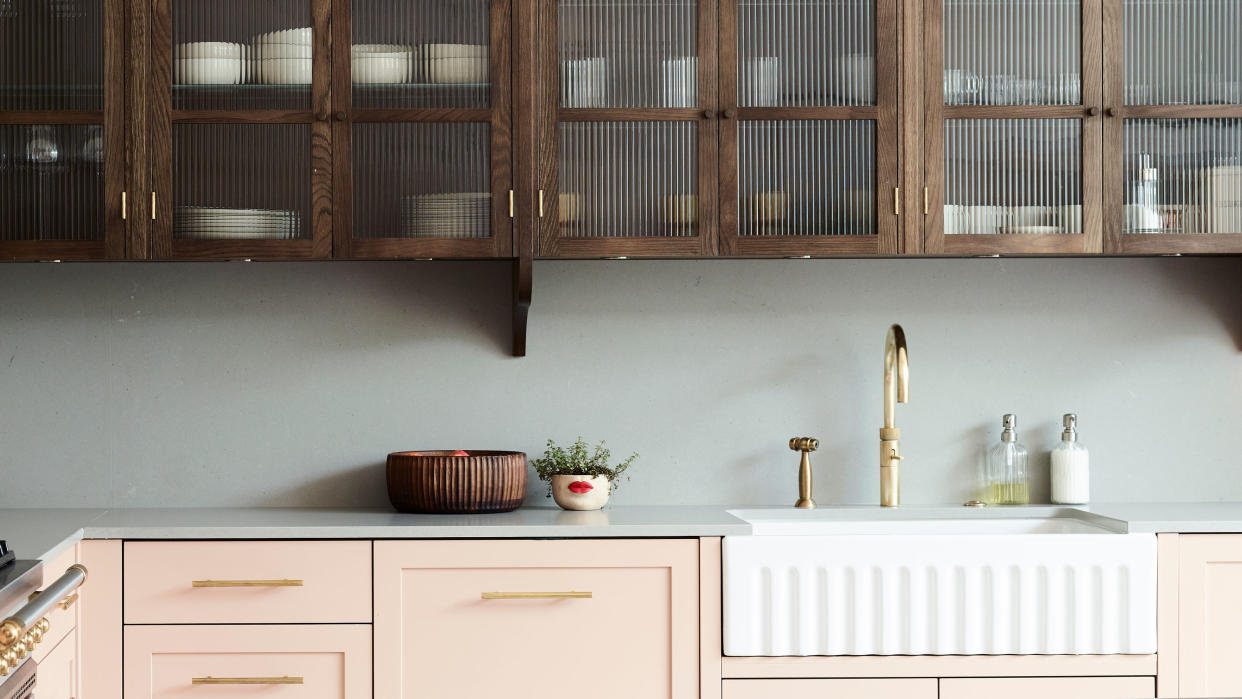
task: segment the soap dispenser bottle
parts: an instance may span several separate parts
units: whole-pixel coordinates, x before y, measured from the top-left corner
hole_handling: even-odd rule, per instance
[[[1051,499],[1054,504],[1085,504],[1089,502],[1089,452],[1078,440],[1076,414],[1064,414],[1063,419],[1064,430],[1062,434],[1062,441],[1051,451]]]
[[[984,501],[990,505],[1024,505],[1029,503],[1029,484],[1027,472],[1028,453],[1026,448],[1017,441],[1015,415],[1006,413],[1003,417],[1003,428],[1001,441],[990,450],[987,460]]]

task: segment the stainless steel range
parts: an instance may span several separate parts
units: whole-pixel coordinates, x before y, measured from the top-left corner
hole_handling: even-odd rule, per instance
[[[27,699],[33,695],[37,680],[37,664],[31,655],[48,629],[47,613],[59,602],[72,594],[85,581],[87,573],[85,567],[78,565],[71,566],[51,584],[40,590],[43,580],[43,566],[39,560],[19,560],[4,541],[0,541],[0,612],[6,616],[0,624],[0,699]]]

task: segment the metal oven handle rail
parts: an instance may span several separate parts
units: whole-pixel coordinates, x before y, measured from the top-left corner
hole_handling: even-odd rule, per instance
[[[79,563],[69,567],[64,574],[41,592],[36,594],[29,602],[0,624],[0,652],[5,651],[22,639],[42,619],[60,602],[73,594],[86,580],[88,573],[86,568]]]

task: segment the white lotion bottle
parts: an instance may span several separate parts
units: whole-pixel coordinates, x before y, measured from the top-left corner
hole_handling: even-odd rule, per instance
[[[1085,504],[1089,502],[1089,452],[1078,440],[1076,414],[1065,414],[1063,418],[1064,429],[1061,442],[1051,451],[1051,499],[1054,504]]]

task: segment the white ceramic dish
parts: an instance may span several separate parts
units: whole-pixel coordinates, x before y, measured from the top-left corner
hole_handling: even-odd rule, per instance
[[[400,54],[373,53],[353,56],[351,62],[351,77],[353,83],[370,84],[386,84],[403,83],[409,79],[411,59],[408,53]]]
[[[449,84],[480,83],[489,81],[489,62],[487,57],[456,57],[431,59],[426,62],[427,80],[432,83]]]
[[[313,43],[313,31],[311,27],[304,27],[300,28],[294,28],[262,34],[256,38],[256,43],[290,44],[309,45]]]
[[[227,85],[240,83],[242,74],[242,61],[237,58],[189,58],[174,60],[174,83],[185,85]]]
[[[408,53],[413,49],[410,45],[378,44],[354,44],[351,49],[352,54],[356,56],[362,54],[379,54]]]
[[[487,57],[489,46],[485,45],[461,44],[428,44],[423,47],[425,56],[430,59],[467,57]]]
[[[242,46],[236,43],[226,42],[188,42],[177,44],[174,48],[174,59],[204,58],[238,59],[242,57]]]
[[[255,58],[262,59],[278,58],[287,59],[293,59],[297,58],[306,59],[313,58],[313,47],[308,45],[261,43],[254,45],[253,53]]]
[[[312,59],[292,58],[294,59],[274,58],[259,60],[259,73],[264,84],[312,84],[313,64]]]

